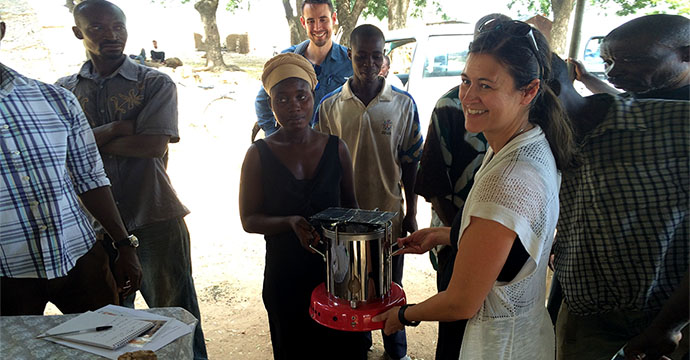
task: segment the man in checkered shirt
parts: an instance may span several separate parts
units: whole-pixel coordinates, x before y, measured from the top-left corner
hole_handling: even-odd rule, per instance
[[[556,274],[563,288],[564,298],[556,327],[558,359],[609,359],[627,343],[626,352],[631,358],[638,354],[655,359],[665,355],[680,359],[687,351],[687,344],[683,344],[674,352],[680,338],[680,331],[688,322],[688,259],[690,228],[689,196],[690,182],[690,102],[686,100],[672,101],[599,94],[582,99],[587,105],[572,117],[582,155],[582,166],[571,173],[564,174],[560,193],[561,209],[556,240],[554,245]],[[658,43],[640,58],[639,67],[652,66],[661,71],[666,67],[678,65],[656,59],[665,48]],[[687,78],[690,74],[685,54],[685,69],[679,73],[670,71],[664,73]],[[690,28],[682,27],[674,31],[690,36]]]
[[[74,313],[97,309],[108,304],[117,304],[119,295],[136,292],[141,282],[141,268],[135,248],[122,249],[112,267],[107,250],[115,251],[111,244],[98,241],[85,213],[79,205],[78,197],[91,214],[99,220],[112,238],[117,241],[128,239],[128,234],[114,201],[93,134],[76,98],[66,90],[24,77],[0,62],[0,289],[0,315],[42,315],[49,300],[64,313]],[[0,41],[5,36],[5,23],[0,20]]]

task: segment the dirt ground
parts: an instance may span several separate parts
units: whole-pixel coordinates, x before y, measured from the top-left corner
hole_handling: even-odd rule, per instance
[[[170,145],[169,175],[181,200],[192,212],[186,218],[191,234],[194,278],[199,299],[208,352],[211,359],[271,359],[272,355],[267,320],[261,297],[264,261],[264,241],[261,235],[244,233],[238,213],[239,174],[244,155],[250,143],[251,130],[255,120],[254,99],[260,85],[258,80],[265,58],[239,55],[226,55],[226,60],[241,67],[244,72],[206,73],[193,73],[192,68],[202,66],[201,52],[194,58],[182,58],[186,65],[176,70],[162,68],[175,80],[178,90],[180,143]],[[71,43],[64,39],[65,33],[69,34],[69,17],[62,23],[53,19],[53,24],[46,25],[37,15],[36,4],[25,0],[0,0],[1,19],[8,24],[8,32],[0,48],[0,61],[20,72],[52,83],[59,77],[77,71],[82,60],[69,55]],[[435,275],[427,257],[407,255],[404,280],[409,302],[419,302],[435,292]],[[436,341],[436,323],[428,322],[408,330],[408,353],[414,359],[433,359]],[[383,359],[383,347],[379,331],[374,333],[374,349],[370,353],[369,359]],[[420,200],[418,221],[421,226],[429,223],[429,205]],[[59,314],[58,310],[50,304],[45,314]],[[138,308],[146,308],[140,296],[136,303]]]

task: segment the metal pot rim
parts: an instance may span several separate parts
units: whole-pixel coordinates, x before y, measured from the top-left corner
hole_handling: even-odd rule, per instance
[[[358,233],[342,232],[338,232],[338,241],[362,241],[377,240],[382,239],[386,236],[382,237],[381,235],[385,233],[385,228],[381,228],[376,230],[372,232]],[[323,231],[326,238],[331,239],[336,239],[336,232],[328,229],[323,228]]]

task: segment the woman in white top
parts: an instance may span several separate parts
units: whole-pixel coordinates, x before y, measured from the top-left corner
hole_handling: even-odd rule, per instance
[[[560,173],[574,164],[574,146],[571,128],[557,98],[548,85],[551,51],[543,35],[524,22],[491,20],[480,27],[479,33],[471,45],[459,92],[467,131],[484,134],[490,147],[477,174],[461,215],[458,232],[453,236],[450,228],[432,228],[420,230],[398,241],[411,253],[423,253],[437,245],[450,244],[459,248],[448,289],[418,304],[396,307],[376,317],[373,321],[385,321],[385,332],[390,333],[424,320],[445,321],[468,319],[461,347],[460,359],[553,359],[555,355],[553,328],[544,305],[546,268],[559,212],[558,200]]]

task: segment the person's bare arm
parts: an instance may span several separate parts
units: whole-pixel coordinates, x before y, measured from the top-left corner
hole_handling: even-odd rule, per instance
[[[241,172],[239,196],[239,208],[242,225],[245,231],[251,233],[257,233],[267,235],[272,235],[287,232],[292,230],[296,234],[303,246],[308,249],[308,245],[317,243],[319,239],[318,233],[304,217],[300,216],[268,216],[263,211],[263,204],[264,200],[263,196],[261,163],[258,148],[253,143],[248,150],[243,163]]]
[[[359,208],[354,191],[354,182],[353,167],[350,152],[345,142],[339,139],[339,148],[338,146],[339,157],[342,169],[341,190],[341,206],[345,208],[350,208],[357,209]]]
[[[609,85],[604,81],[592,74],[587,71],[582,63],[577,60],[572,58],[568,58],[568,62],[572,64],[575,70],[575,79],[583,83],[588,90],[595,94],[600,93],[606,93],[615,95],[621,92]]]
[[[439,218],[445,226],[451,226],[454,218],[458,210],[451,201],[445,198],[439,197],[433,197],[429,200],[431,200],[432,207],[437,214]]]
[[[653,320],[651,324],[640,334],[629,341],[624,350],[626,359],[639,359],[638,355],[644,354],[644,359],[648,359],[653,360],[660,359],[665,355],[670,355],[677,348],[682,337],[681,331],[689,322],[690,279],[689,272],[686,272],[685,276],[671,297],[664,305],[659,313]]]
[[[127,230],[121,219],[120,214],[117,208],[109,186],[103,186],[85,192],[79,195],[80,199],[86,208],[99,222],[104,228],[110,237],[116,241],[127,238],[128,234]],[[118,290],[125,296],[135,292],[140,288],[142,276],[142,269],[135,248],[128,246],[123,246],[119,248],[119,256],[115,263],[115,267],[112,269],[118,286]],[[129,282],[130,287],[125,286]]]
[[[133,135],[134,133],[134,121],[122,120],[120,121],[115,121],[96,127],[92,129],[96,142],[97,146],[100,148],[112,140],[119,137]]]
[[[165,155],[170,136],[166,135],[131,135],[129,136],[123,136],[115,138],[110,141],[103,146],[99,148],[100,152],[104,154],[121,156],[126,157],[151,158],[159,158]]]
[[[405,313],[405,318],[409,321],[452,321],[471,318],[478,311],[495,282],[508,257],[512,245],[516,238],[516,233],[495,221],[472,217],[469,225],[462,235],[450,283],[446,291],[441,292],[416,305],[409,307]],[[390,334],[403,328],[397,317],[399,307],[395,307],[371,320],[376,321],[385,321],[384,333]]]
[[[415,181],[419,161],[414,161],[407,163],[403,162],[401,167],[402,169],[402,178],[403,188],[405,195],[406,212],[402,222],[403,237],[407,233],[412,233],[418,230],[416,219],[417,194],[414,193]]]

